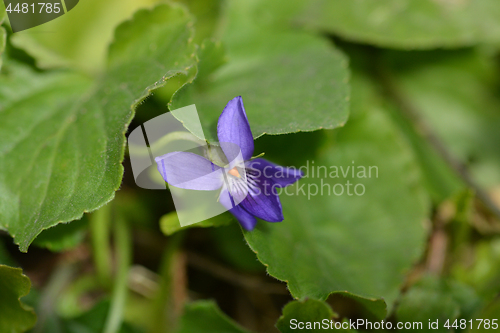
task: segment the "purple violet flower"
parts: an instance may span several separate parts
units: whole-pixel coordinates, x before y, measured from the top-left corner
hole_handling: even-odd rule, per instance
[[[302,177],[302,171],[277,165],[261,158],[251,158],[254,151],[254,141],[241,96],[239,96],[228,102],[218,120],[217,133],[221,148],[228,162],[226,166],[222,167],[203,157],[189,152],[172,152],[156,158],[158,169],[165,181],[171,185],[185,189],[210,191],[220,189],[219,202],[234,215],[245,230],[253,230],[257,222],[256,217],[269,222],[279,222],[284,219],[280,200],[275,188],[287,186],[294,183]]]

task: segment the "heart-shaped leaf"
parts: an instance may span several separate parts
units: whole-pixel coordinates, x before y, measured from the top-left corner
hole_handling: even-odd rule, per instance
[[[165,84],[168,79],[180,73],[185,73],[194,62],[194,46],[190,41],[192,36],[191,21],[186,11],[179,6],[161,5],[151,10],[142,10],[136,13],[131,21],[125,22],[116,30],[115,42],[110,46],[108,72],[95,83],[80,75],[68,73],[36,73],[11,61],[7,62],[5,73],[0,80],[0,112],[2,116],[0,127],[0,227],[8,230],[23,251],[42,230],[61,222],[65,222],[80,218],[84,212],[94,210],[111,200],[120,185],[123,173],[124,133],[132,117],[135,108],[152,90]]]

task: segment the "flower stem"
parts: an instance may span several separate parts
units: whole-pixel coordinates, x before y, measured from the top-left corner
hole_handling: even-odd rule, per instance
[[[115,248],[115,252],[117,260],[117,271],[114,283],[110,308],[105,324],[104,333],[114,333],[118,332],[121,326],[123,318],[123,314],[128,292],[127,286],[128,280],[128,274],[131,263],[132,251],[131,252],[132,244],[130,230],[127,221],[120,215],[118,215],[114,222]]]
[[[111,251],[109,242],[110,234],[110,218],[111,216],[110,205],[106,205],[90,215],[90,227],[93,256],[98,277],[101,284],[105,286],[109,286],[111,282]]]
[[[177,254],[184,238],[184,232],[179,232],[169,237],[169,241],[162,255],[159,271],[160,275],[159,290],[154,304],[155,318],[156,318],[155,323],[161,323],[154,328],[153,332],[158,333],[171,332],[174,325],[171,321],[175,320],[172,309],[173,269]]]
[[[250,161],[251,160],[253,160],[261,157],[265,155],[265,152],[260,153],[259,155],[251,157]]]

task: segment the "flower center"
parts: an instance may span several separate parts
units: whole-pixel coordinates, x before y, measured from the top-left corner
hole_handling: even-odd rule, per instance
[[[241,178],[241,176],[239,172],[235,166],[234,168],[233,168],[227,172],[229,173],[229,174],[235,177],[240,178]]]
[[[253,196],[258,194],[258,170],[252,168],[246,167],[238,169],[239,168],[235,167],[231,169],[226,173],[232,176],[227,179],[228,183],[228,189],[233,196],[241,197],[243,200],[242,194],[246,195],[249,194]]]

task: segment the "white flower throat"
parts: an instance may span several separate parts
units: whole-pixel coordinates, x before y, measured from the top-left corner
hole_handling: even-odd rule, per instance
[[[259,172],[257,169],[246,167],[242,168],[234,167],[227,172],[229,176],[227,178],[228,184],[228,188],[230,192],[233,196],[238,195],[250,193],[252,195],[258,194],[258,178]],[[245,177],[242,177],[243,172]]]

